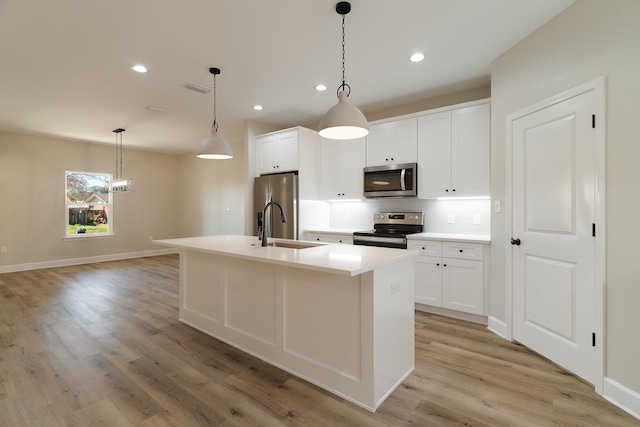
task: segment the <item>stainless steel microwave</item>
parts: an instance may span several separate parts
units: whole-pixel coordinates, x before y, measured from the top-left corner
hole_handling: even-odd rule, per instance
[[[388,165],[368,167],[364,168],[364,197],[372,198],[393,197],[413,197],[417,196],[417,163],[407,163],[403,164]]]

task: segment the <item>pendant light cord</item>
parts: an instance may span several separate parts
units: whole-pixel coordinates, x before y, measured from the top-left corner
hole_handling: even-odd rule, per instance
[[[351,90],[350,86],[346,83],[345,70],[346,70],[345,61],[345,19],[346,13],[343,13],[342,16],[342,83],[338,88],[337,93],[338,99],[340,91],[344,91],[348,89],[347,98],[350,94]]]
[[[116,134],[116,144],[115,142],[116,150],[116,162],[115,181],[122,181],[122,167],[123,159],[122,161],[123,156],[122,151],[123,151],[122,144],[122,138],[123,140],[122,133],[126,129],[119,128],[112,131]]]
[[[341,86],[344,90],[345,83],[346,85],[345,70],[345,16],[343,13],[342,18],[342,84]]]
[[[216,132],[218,131],[218,127],[216,117],[216,102],[217,98],[216,81],[216,74],[214,74],[214,99],[213,118],[214,118],[213,122],[212,127]]]

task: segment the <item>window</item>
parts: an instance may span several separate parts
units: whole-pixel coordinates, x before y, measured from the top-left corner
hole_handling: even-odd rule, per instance
[[[112,208],[110,187],[111,175],[98,173],[67,171],[65,175],[66,219],[66,237],[88,237],[112,234]]]

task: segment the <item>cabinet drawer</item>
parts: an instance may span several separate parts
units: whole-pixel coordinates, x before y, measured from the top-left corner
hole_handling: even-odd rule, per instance
[[[442,242],[442,256],[452,258],[472,260],[477,260],[479,261],[483,259],[483,245],[475,243],[462,243]]]
[[[306,238],[311,241],[315,241],[327,243],[352,244],[353,244],[353,236],[350,234],[343,234],[321,233],[309,233]]]
[[[438,257],[442,255],[442,242],[434,241],[424,241],[420,240],[418,241],[408,241],[407,248],[411,250],[417,250],[421,251],[419,256],[438,256]]]

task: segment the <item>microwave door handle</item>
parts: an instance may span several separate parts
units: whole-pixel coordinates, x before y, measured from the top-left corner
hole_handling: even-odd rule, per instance
[[[406,191],[405,177],[406,173],[406,169],[402,167],[400,180],[401,182],[401,189],[402,191]]]

